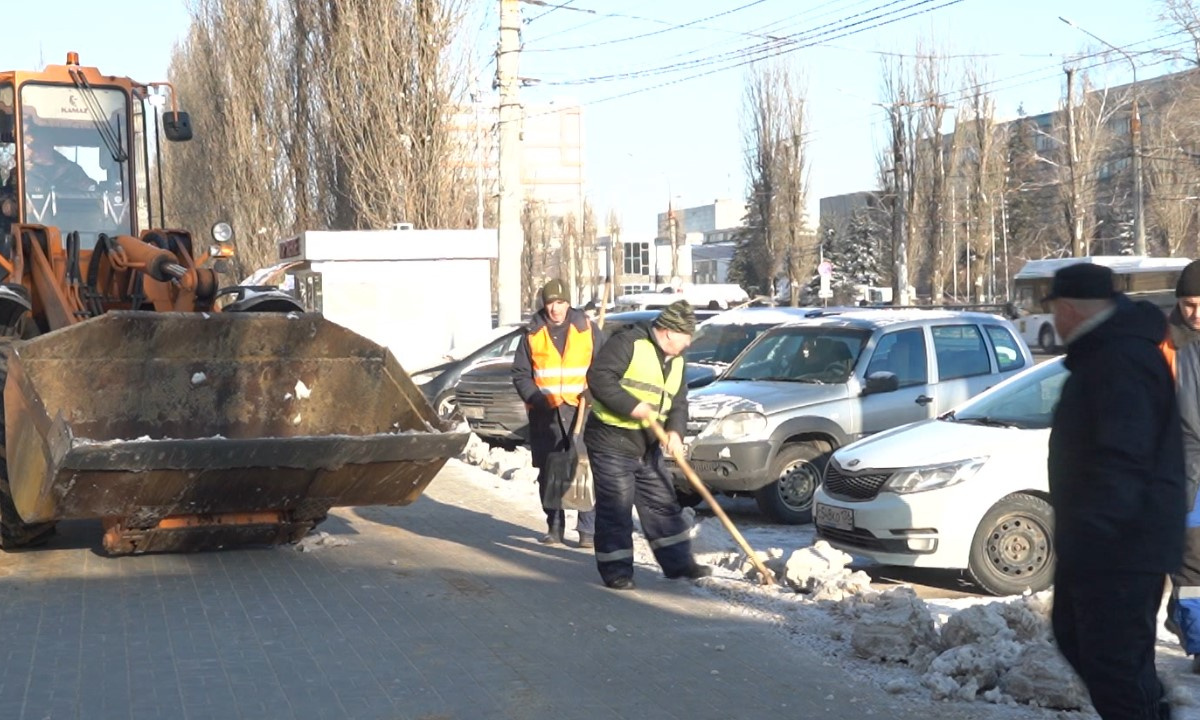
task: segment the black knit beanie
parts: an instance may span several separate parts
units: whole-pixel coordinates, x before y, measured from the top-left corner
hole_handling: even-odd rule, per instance
[[[677,300],[661,311],[659,315],[654,322],[654,326],[683,333],[690,335],[694,334],[696,326],[695,314],[689,303],[685,300]]]
[[[1185,266],[1180,276],[1176,288],[1175,297],[1195,297],[1200,296],[1200,260],[1195,260]]]

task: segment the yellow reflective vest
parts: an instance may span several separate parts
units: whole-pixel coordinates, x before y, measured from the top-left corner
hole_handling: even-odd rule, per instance
[[[633,342],[633,354],[620,382],[621,386],[640,402],[646,402],[656,408],[656,418],[660,423],[664,422],[672,405],[672,399],[681,387],[684,373],[684,361],[682,357],[674,357],[669,360],[665,377],[657,349],[650,338],[641,338]],[[649,423],[618,414],[607,408],[598,400],[594,400],[592,413],[607,425],[628,429],[642,429]]]

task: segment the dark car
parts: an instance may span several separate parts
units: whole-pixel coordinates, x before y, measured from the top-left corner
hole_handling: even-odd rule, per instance
[[[513,386],[511,372],[512,352],[505,357],[486,361],[471,368],[461,376],[457,389],[458,409],[473,431],[487,441],[501,445],[519,445],[527,440],[527,416],[524,404]],[[637,323],[650,322],[659,314],[660,310],[645,310],[610,314],[606,316],[604,330],[608,334]],[[715,365],[689,363],[685,373],[685,380],[691,388],[711,382],[717,371]],[[696,310],[697,320],[705,320],[717,315],[718,311]]]
[[[411,376],[441,418],[449,420],[458,419],[461,415],[457,408],[456,389],[463,373],[479,363],[496,358],[512,358],[515,352],[525,326],[514,326],[485,343],[464,357],[411,373]]]

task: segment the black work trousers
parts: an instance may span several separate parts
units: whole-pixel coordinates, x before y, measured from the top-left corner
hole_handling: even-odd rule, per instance
[[[656,443],[643,457],[637,458],[599,451],[589,451],[596,498],[596,528],[595,541],[598,570],[605,583],[610,583],[619,578],[632,578],[634,569],[632,508],[636,506],[643,532],[660,566],[668,577],[685,573],[695,563],[691,552],[690,527],[684,518],[659,447]]]
[[[1084,682],[1096,710],[1103,720],[1163,720],[1171,716],[1155,666],[1156,615],[1163,596],[1165,575],[1150,573],[1126,573],[1064,572],[1061,567],[1056,571],[1052,613],[1052,626],[1060,651]]]

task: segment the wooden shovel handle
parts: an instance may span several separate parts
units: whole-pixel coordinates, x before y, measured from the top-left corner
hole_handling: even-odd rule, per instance
[[[672,456],[696,491],[703,498],[751,561],[759,572],[762,585],[775,585],[774,575],[761,561],[740,532],[736,528],[723,509],[715,500],[711,493],[699,478],[681,452],[675,449]],[[669,439],[665,431],[657,421],[650,419],[649,426],[665,449],[670,449]]]

